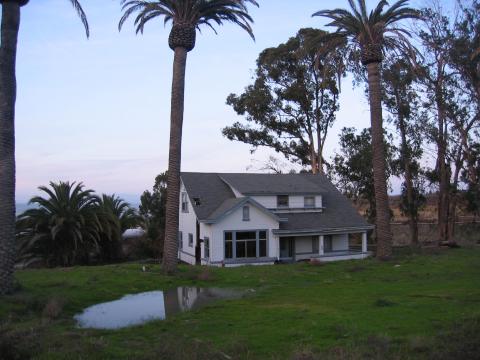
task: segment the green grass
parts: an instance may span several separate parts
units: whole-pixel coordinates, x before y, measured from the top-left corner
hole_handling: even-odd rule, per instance
[[[0,298],[0,350],[12,358],[67,359],[143,359],[156,358],[175,359],[227,359],[223,354],[239,359],[342,358],[429,357],[443,342],[441,337],[453,332],[457,335],[474,333],[478,336],[460,349],[478,346],[480,310],[480,248],[441,251],[433,254],[404,254],[389,262],[380,262],[374,259],[314,265],[306,264],[214,269],[181,266],[177,275],[168,277],[160,274],[160,266],[153,266],[150,272],[143,273],[139,264],[20,271],[16,273],[21,289],[12,296]],[[182,313],[164,321],[157,321],[141,326],[118,330],[88,330],[76,328],[72,316],[88,306],[101,302],[117,299],[124,294],[177,287],[181,285],[192,285],[206,287],[228,287],[256,290],[243,299],[218,301],[198,311]],[[65,304],[58,318],[50,319],[44,313],[45,304],[53,298]],[[207,280],[199,281],[199,272],[209,271]]]

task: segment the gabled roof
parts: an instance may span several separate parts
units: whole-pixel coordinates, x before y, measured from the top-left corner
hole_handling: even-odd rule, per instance
[[[197,217],[200,221],[208,219],[210,215],[228,199],[235,199],[235,196],[229,186],[215,173],[182,173],[181,178],[190,198],[190,203],[194,210]],[[193,199],[197,197],[200,201],[200,205],[196,206]]]
[[[243,197],[239,198],[230,198],[224,201],[204,222],[209,223],[216,223],[246,204],[248,203],[252,205],[261,211],[275,220],[280,222],[280,218],[260,204],[256,201],[248,197]]]
[[[325,175],[301,174],[239,174],[217,173],[182,173],[181,178],[190,197],[192,206],[199,221],[207,222],[217,218],[234,208],[238,208],[245,198],[236,198],[230,187],[233,187],[244,195],[275,195],[279,194],[292,195],[303,195],[318,194],[322,195],[322,205],[326,209],[322,212],[302,213],[282,213],[279,232],[284,233],[299,231],[322,232],[343,229],[352,229],[361,228],[368,229],[373,228],[356,210],[348,199],[338,191]],[[200,201],[199,207],[192,200],[197,197]]]

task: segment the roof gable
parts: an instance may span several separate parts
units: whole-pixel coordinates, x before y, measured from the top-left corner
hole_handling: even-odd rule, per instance
[[[256,201],[248,197],[244,197],[242,198],[228,199],[218,208],[210,215],[208,219],[204,220],[205,223],[217,223],[223,219],[234,213],[237,210],[247,204],[254,206],[266,215],[279,222],[280,222],[280,218],[260,204]]]

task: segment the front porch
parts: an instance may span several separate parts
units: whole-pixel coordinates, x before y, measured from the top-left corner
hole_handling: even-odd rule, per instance
[[[347,233],[325,234],[318,235],[282,236],[279,237],[279,257],[280,261],[289,262],[317,259],[321,261],[335,261],[342,260],[363,259],[371,255],[367,248],[368,239],[367,232],[366,231],[359,233]]]

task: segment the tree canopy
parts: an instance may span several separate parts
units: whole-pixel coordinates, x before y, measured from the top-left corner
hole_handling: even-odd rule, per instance
[[[329,130],[334,123],[339,106],[339,77],[344,74],[343,58],[341,52],[331,52],[321,57],[317,57],[317,50],[310,45],[326,33],[320,30],[306,28],[300,30],[297,35],[278,47],[266,49],[259,55],[254,83],[246,88],[241,95],[231,94],[226,101],[238,115],[245,116],[246,124],[239,122],[223,129],[223,135],[229,139],[243,142],[252,146],[252,151],[261,146],[272,148],[287,158],[304,166],[309,166],[313,173],[323,172],[323,148]]]

